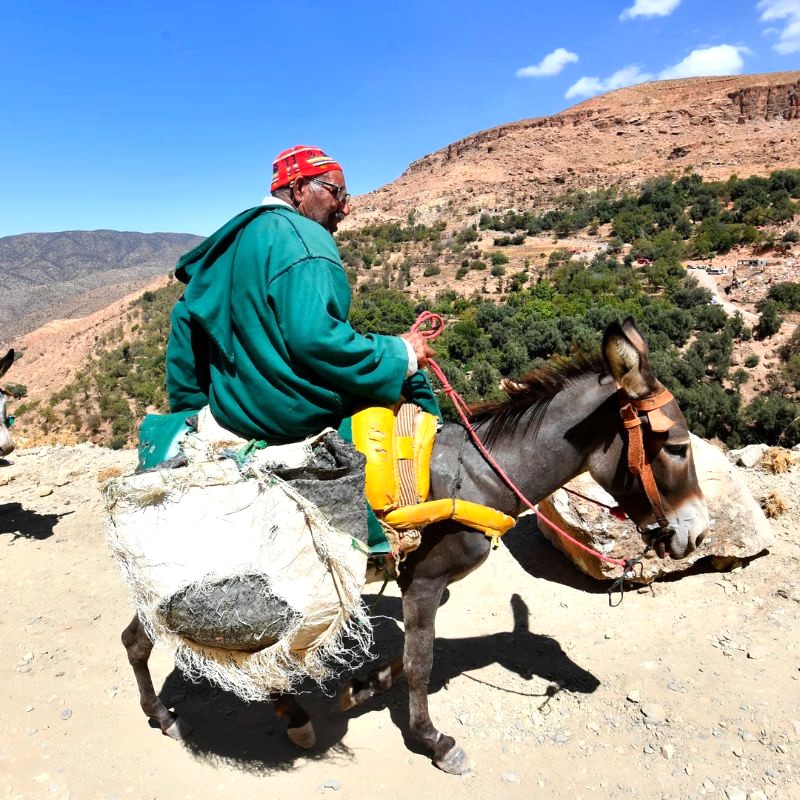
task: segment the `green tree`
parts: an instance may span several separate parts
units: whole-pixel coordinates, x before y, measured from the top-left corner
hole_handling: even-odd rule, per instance
[[[775,301],[766,298],[756,303],[756,308],[760,313],[758,322],[754,332],[755,336],[759,339],[769,338],[778,332],[783,322],[783,318],[778,313],[778,306]]]

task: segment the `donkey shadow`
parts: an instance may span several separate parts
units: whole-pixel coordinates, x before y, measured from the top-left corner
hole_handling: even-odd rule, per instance
[[[299,751],[284,735],[285,724],[267,703],[246,704],[233,694],[217,689],[205,681],[193,685],[176,668],[167,678],[159,694],[195,730],[184,746],[198,759],[260,775],[290,769],[296,761],[319,760],[332,765],[353,760],[353,754],[343,741],[351,719],[386,707],[410,751],[423,753],[409,733],[408,700],[406,687],[395,685],[348,712],[341,712],[334,696],[339,685],[327,686],[323,691],[312,685],[301,687],[301,703],[313,719],[318,742],[310,751]],[[510,600],[514,621],[512,630],[489,635],[448,639],[437,637],[429,693],[441,691],[455,677],[496,663],[527,680],[539,676],[550,683],[540,695],[543,706],[560,691],[591,693],[600,685],[599,680],[570,659],[555,639],[529,632],[527,604],[515,593]],[[403,633],[397,621],[402,617],[400,598],[382,597],[378,609],[381,615],[374,620],[375,652],[396,654],[402,652]],[[384,659],[380,659],[359,672],[380,666]],[[487,690],[514,691],[486,684]],[[366,596],[367,606],[378,598]]]
[[[464,676],[487,687],[487,691],[497,691],[508,694],[520,694],[518,690],[496,685],[468,674],[495,663],[529,682],[537,677],[549,683],[539,694],[534,690],[520,693],[530,697],[541,698],[540,706],[545,707],[555,695],[563,691],[575,693],[590,694],[600,686],[600,681],[590,672],[584,669],[570,659],[554,638],[530,632],[528,605],[516,592],[510,599],[513,622],[512,630],[488,635],[450,639],[437,637],[434,644],[434,663],[427,695],[448,689],[452,678]],[[427,751],[411,736],[407,690],[394,688],[378,694],[351,712],[353,716],[388,707],[393,721],[403,735],[406,746],[410,751],[426,755]],[[387,598],[388,612],[398,619],[401,614],[400,598]],[[402,649],[402,634],[397,627],[399,634],[396,644],[386,645],[386,652],[393,645],[395,651]]]
[[[519,520],[517,524],[504,535],[502,541],[513,558],[525,572],[534,577],[563,585],[588,594],[602,594],[607,592],[611,581],[599,581],[580,572],[568,558],[545,538],[539,529],[535,516],[527,515]]]
[[[56,525],[65,514],[41,514],[23,507],[21,503],[15,502],[0,505],[0,535],[9,534],[13,537],[8,543],[12,543],[21,538],[37,540],[43,540],[52,536]]]

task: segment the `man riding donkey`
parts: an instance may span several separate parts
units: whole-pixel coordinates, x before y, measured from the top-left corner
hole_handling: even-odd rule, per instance
[[[310,719],[291,694],[307,676],[319,681],[341,674],[346,639],[360,637],[356,657],[368,651],[369,625],[360,608],[367,558],[362,538],[318,514],[295,485],[291,464],[266,457],[284,443],[315,439],[326,427],[350,427],[354,445],[367,455],[366,497],[387,527],[429,526],[400,573],[405,633],[404,653],[362,690],[346,686],[343,698],[351,706],[406,670],[411,730],[442,769],[461,775],[469,768],[465,753],[453,738],[438,731],[429,717],[427,695],[432,665],[435,616],[446,586],[483,564],[494,541],[513,525],[522,497],[529,506],[587,469],[633,518],[644,540],[655,538],[678,559],[699,545],[709,520],[696,479],[685,422],[675,402],[649,369],[647,345],[631,319],[608,326],[603,346],[607,372],[581,367],[575,374],[544,368],[516,387],[516,397],[484,410],[478,421],[487,437],[497,430],[496,454],[516,472],[516,492],[494,474],[461,425],[444,425],[431,458],[431,439],[415,436],[434,427],[439,408],[426,376],[418,370],[434,355],[421,334],[411,331],[399,337],[357,334],[347,320],[351,291],[331,233],[351,210],[341,166],[318,149],[297,146],[276,158],[270,198],[239,215],[180,260],[176,276],[188,286],[173,311],[167,354],[167,385],[173,418],[203,417],[238,440],[235,447],[199,449],[201,458],[171,463],[158,452],[133,475],[109,480],[104,492],[111,519],[109,541],[131,588],[137,613],[121,636],[138,683],[142,710],[167,735],[182,739],[188,729],[156,694],[147,664],[156,635],[177,646],[176,661],[189,677],[203,677],[249,701],[272,699],[276,712],[288,719],[287,736],[303,748],[316,741]],[[408,427],[408,403],[398,411],[394,437],[380,424],[358,422],[363,414],[391,415],[401,395],[423,408]],[[646,488],[637,491],[630,453],[651,454],[655,504]],[[385,485],[370,489],[370,446],[381,459]],[[620,413],[620,398],[638,425],[636,441]],[[363,481],[353,493],[359,521],[364,517]],[[396,457],[400,479],[388,490],[396,471],[387,453]],[[531,462],[530,452],[542,453],[546,460]],[[345,505],[335,490],[333,506]]]

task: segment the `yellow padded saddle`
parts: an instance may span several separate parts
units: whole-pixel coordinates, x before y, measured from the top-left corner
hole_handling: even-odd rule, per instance
[[[428,524],[446,519],[454,519],[481,532],[495,540],[516,523],[513,518],[494,509],[464,500],[448,498],[427,502],[430,486],[430,462],[438,422],[437,417],[410,403],[403,403],[396,408],[374,407],[365,409],[352,416],[352,443],[366,458],[366,493],[368,501],[378,516],[391,527],[401,530],[420,528]]]

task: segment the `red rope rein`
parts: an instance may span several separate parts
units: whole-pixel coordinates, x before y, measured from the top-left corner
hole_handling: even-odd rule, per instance
[[[471,423],[469,418],[472,414],[470,407],[456,391],[449,382],[443,371],[433,359],[428,359],[427,365],[441,385],[444,392],[450,400],[472,440],[485,459],[515,496],[552,530],[581,550],[601,560],[627,569],[628,561],[611,557],[596,551],[576,539],[544,516],[534,504],[521,492],[513,481],[489,453]],[[420,333],[429,340],[437,338],[443,331],[445,324],[442,316],[428,311],[423,311],[410,330]],[[566,491],[605,508],[616,517],[620,518],[617,509],[568,489]]]

